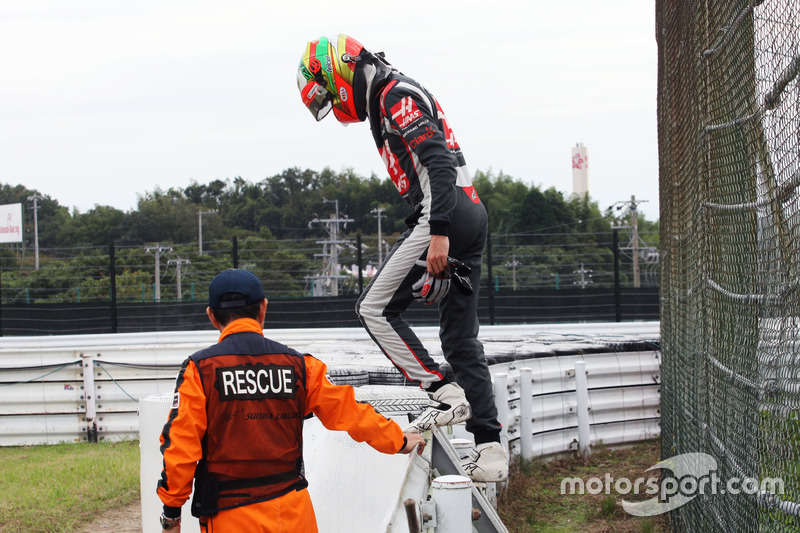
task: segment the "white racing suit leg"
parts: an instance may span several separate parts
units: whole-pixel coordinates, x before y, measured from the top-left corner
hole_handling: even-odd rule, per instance
[[[482,251],[484,247],[488,223],[483,205],[471,203],[466,195],[459,195],[460,205],[456,209],[450,229],[450,255],[462,261],[472,268],[470,278],[474,291],[471,296],[464,295],[451,284],[450,294],[439,304],[440,324],[440,338],[444,357],[452,368],[456,381],[464,390],[472,409],[472,417],[467,423],[467,429],[476,435],[496,436],[500,430],[491,379],[482,345],[478,339],[479,327],[477,313]],[[368,333],[388,358],[409,379],[420,382],[423,388],[443,378],[440,369],[401,315],[413,301],[411,287],[426,269],[415,264],[418,259],[424,258],[430,242],[429,226],[424,222],[407,230],[391,251],[357,302],[356,311]],[[460,212],[469,216],[458,216]]]
[[[414,300],[411,287],[422,275],[426,268],[416,265],[416,261],[424,257],[430,242],[429,226],[425,225],[418,225],[407,230],[391,250],[376,274],[357,302],[356,311],[365,329],[387,357],[408,379],[419,382],[425,387],[431,383],[442,379],[438,364],[429,356],[428,352],[401,315]]]

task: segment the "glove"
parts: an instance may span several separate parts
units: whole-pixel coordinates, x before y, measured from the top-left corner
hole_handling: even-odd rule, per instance
[[[450,281],[449,274],[445,273],[441,275],[433,275],[425,271],[419,280],[412,285],[412,294],[415,300],[429,305],[440,301],[449,293],[450,285]]]
[[[469,277],[472,271],[471,267],[456,259],[448,256],[448,263],[453,283],[459,291],[468,296],[473,294],[473,289]]]

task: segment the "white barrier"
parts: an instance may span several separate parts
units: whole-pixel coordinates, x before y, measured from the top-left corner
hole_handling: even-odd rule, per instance
[[[588,398],[589,446],[601,443],[612,445],[651,439],[660,435],[660,352],[654,350],[643,352],[626,352],[552,357],[517,361],[492,366],[496,398],[508,398],[507,402],[498,402],[498,410],[508,438],[511,453],[528,459],[579,450],[579,429],[576,366],[584,365]]]
[[[139,402],[140,452],[140,494],[142,514],[142,533],[161,533],[161,529],[158,519],[162,513],[163,507],[161,502],[156,493],[156,488],[163,463],[160,447],[159,438],[170,411],[173,397],[173,393],[165,393],[144,398]],[[181,533],[200,533],[199,522],[191,519],[190,498],[182,509],[183,520],[181,526]]]
[[[335,533],[341,531],[353,531],[355,527],[363,531],[408,532],[400,502],[409,497],[424,501],[427,477],[414,476],[415,471],[423,471],[418,462],[428,464],[431,458],[420,458],[415,455],[388,455],[377,452],[365,444],[353,441],[346,433],[326,430],[315,417],[304,423],[304,454],[306,475],[320,533]],[[141,461],[140,480],[143,533],[161,533],[158,518],[162,511],[162,504],[155,491],[162,467],[162,458],[159,446],[159,437],[170,410],[172,393],[144,397],[140,403],[140,439]],[[200,532],[198,520],[191,516],[190,498],[182,509],[182,533]]]
[[[590,448],[591,444],[590,439],[589,405],[588,388],[586,373],[586,361],[576,361],[574,367],[574,371],[576,386],[576,413],[578,429],[578,448],[579,452],[584,458],[591,454]]]
[[[142,456],[141,484],[144,533],[158,531],[157,518],[162,508],[154,490],[162,464],[157,440],[166,419],[178,368],[188,355],[216,341],[216,331],[172,334],[107,335],[71,338],[0,339],[0,445],[41,444],[69,441],[139,438]],[[488,358],[498,355],[516,360],[490,365],[504,440],[511,453],[529,458],[566,452],[601,442],[615,445],[659,436],[660,366],[658,350],[533,357],[536,353],[580,352],[588,346],[596,353],[599,345],[657,339],[658,323],[596,326],[483,327],[482,335]],[[402,502],[409,498],[424,501],[431,457],[384,456],[342,434],[329,432],[312,418],[304,427],[306,470],[321,532],[352,529],[352,515],[368,508],[368,530],[405,533],[408,529]],[[322,358],[329,366],[373,367],[385,362],[363,330],[267,331],[267,335]],[[418,403],[419,388],[396,393],[403,404]],[[419,328],[422,340],[429,345],[436,340],[437,328]],[[586,397],[578,401],[576,372],[585,379]],[[196,531],[187,503],[183,531]],[[588,431],[578,432],[579,413],[588,414]],[[483,525],[486,531],[503,531],[502,525]],[[596,331],[578,339],[577,328]],[[342,487],[343,481],[358,479],[358,486]],[[369,386],[356,389],[369,396]],[[394,396],[386,405],[394,405]]]
[[[195,332],[150,333],[14,338],[0,338],[0,446],[47,444],[59,442],[132,439],[138,436],[138,401],[142,398],[172,391],[179,367],[189,354],[216,342],[219,332],[211,330]],[[528,325],[522,326],[483,326],[481,336],[488,357],[513,355],[520,360],[538,353],[573,347],[584,348],[658,338],[658,323]],[[334,369],[362,367],[392,369],[361,327],[311,330],[267,330],[266,334],[299,350],[314,354]],[[554,409],[552,405],[541,405],[542,386],[568,390],[572,385],[548,374],[536,380],[531,389],[538,409]],[[605,368],[593,366],[590,382],[608,374],[605,379],[612,381],[621,368],[618,359],[592,354],[584,356],[594,362],[603,359]],[[509,400],[509,440],[516,443],[520,437],[518,387]],[[436,360],[443,361],[438,346],[438,328],[415,329]],[[513,386],[518,386],[520,361],[492,365],[492,372],[508,373]],[[535,363],[531,366],[534,373],[553,373],[552,363]],[[533,425],[533,433],[542,434],[541,422],[556,423],[564,422],[539,418]],[[573,356],[540,357],[534,361],[560,360],[575,361]],[[607,401],[619,403],[621,398],[598,397],[599,393],[592,393],[593,402]],[[624,370],[627,381],[640,379],[635,372]],[[642,434],[650,434],[649,427],[640,427]],[[627,403],[634,393],[626,390]],[[553,445],[543,444],[542,449],[551,449]],[[646,392],[652,404],[652,392]],[[614,417],[613,409],[606,414]],[[554,436],[541,437],[550,441]]]

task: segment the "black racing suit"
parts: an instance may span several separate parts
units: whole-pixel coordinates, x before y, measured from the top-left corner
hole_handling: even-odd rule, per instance
[[[375,84],[367,101],[369,121],[375,142],[392,180],[414,212],[406,220],[408,228],[390,252],[357,303],[356,310],[364,327],[386,355],[409,379],[420,382],[425,388],[443,378],[438,366],[401,315],[413,301],[411,286],[423,275],[425,267],[417,266],[415,261],[425,258],[432,234],[449,236],[449,255],[462,261],[472,268],[471,281],[475,293],[468,297],[454,287],[439,305],[440,333],[443,354],[472,407],[473,415],[466,428],[476,436],[476,444],[498,439],[500,431],[490,375],[481,342],[477,338],[479,330],[477,311],[482,255],[487,233],[487,213],[474,189],[464,158],[439,104],[429,92],[413,80],[395,71]]]

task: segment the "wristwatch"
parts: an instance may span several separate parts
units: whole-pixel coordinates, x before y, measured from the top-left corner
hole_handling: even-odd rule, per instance
[[[166,516],[163,512],[160,518],[160,523],[163,530],[169,530],[176,526],[180,524],[182,518],[179,516],[175,518],[170,518]]]

